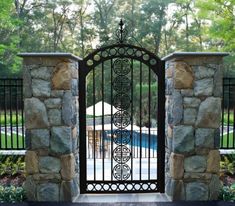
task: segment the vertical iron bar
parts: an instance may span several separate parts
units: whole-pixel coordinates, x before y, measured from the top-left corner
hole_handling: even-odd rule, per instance
[[[131,180],[133,180],[133,84],[134,86],[133,81],[133,59],[131,59],[131,135],[130,133],[131,137]]]
[[[158,112],[157,116],[158,124],[157,153],[157,177],[159,189],[159,192],[164,193],[165,187],[165,174],[164,170],[165,158],[165,62],[161,60],[157,66],[158,72],[159,70],[158,77]]]
[[[233,110],[233,149],[235,149],[235,105],[234,103]],[[234,99],[233,101],[235,101],[235,96]],[[234,84],[234,86],[235,86],[235,85]],[[233,93],[233,95],[234,95],[234,94]]]
[[[2,144],[2,127],[1,123],[2,119],[2,100],[1,102],[2,99],[1,94],[1,90],[2,88],[0,84],[0,149],[3,149]],[[0,82],[1,84],[1,80]]]
[[[230,142],[229,137],[229,133],[230,123],[229,125],[230,121],[229,123],[230,119],[230,78],[229,77],[228,81],[229,79],[228,84],[229,82],[228,87],[228,106],[227,110],[228,114],[227,115],[227,150],[229,148],[229,144]]]
[[[140,103],[139,108],[140,106],[139,110],[140,108],[140,169],[139,167],[140,171],[139,171],[140,173],[140,181],[142,178],[142,172],[141,174],[142,170],[142,62],[140,62]]]
[[[225,84],[226,80],[224,79],[223,79],[222,94],[223,98],[222,96],[222,132],[221,130],[222,135],[220,144],[220,148],[224,148],[226,146],[223,145],[224,137],[224,109],[225,95]]]
[[[79,105],[79,137],[80,145],[79,149],[80,151],[79,157],[80,163],[79,161],[80,169],[80,189],[82,194],[86,192],[86,188],[87,188],[86,184],[87,178],[87,167],[86,142],[86,137],[87,139],[86,132],[86,75],[85,71],[87,68],[85,67],[85,63],[84,61],[80,61],[79,64],[79,71],[78,69],[79,75],[79,89],[78,87],[79,95],[79,99],[78,97]]]
[[[148,157],[147,156],[147,140],[145,135],[144,141],[144,145],[145,143],[144,148],[144,158]],[[144,130],[144,134],[147,134],[147,130]]]
[[[95,123],[96,125],[95,112],[95,104],[96,96],[95,85],[96,87],[95,82],[95,68],[93,68],[93,145],[94,143],[93,147],[94,151],[93,153],[94,157],[93,155],[94,172],[94,180],[96,180],[96,127]]]
[[[153,150],[152,152],[152,156],[154,159],[155,155],[155,150]],[[154,138],[153,137],[151,138],[152,144],[154,144]],[[157,134],[157,131],[156,132]]]
[[[7,89],[6,84],[6,79],[3,80],[4,84],[4,116],[5,130],[5,146],[6,150],[8,147],[8,145],[7,142],[8,144],[7,139],[7,92],[6,87]]]
[[[23,141],[23,148],[25,148],[25,142],[24,127],[24,108],[23,93],[23,79],[21,79],[21,106],[22,104],[21,109],[21,116],[22,122],[21,120],[22,124],[21,125],[22,129],[21,127],[23,138],[24,136],[22,143]]]
[[[137,138],[136,143],[137,141],[137,148],[136,146],[137,151],[136,152],[137,158],[139,158],[139,152],[140,142],[140,138]],[[140,130],[138,132],[140,135]]]
[[[10,129],[11,143],[11,149],[15,148],[14,147],[13,136],[13,128],[12,126],[13,122],[12,115],[13,117],[12,110],[12,87],[15,82],[13,83],[9,78],[9,84],[8,82],[9,86],[9,90],[10,88],[9,92],[10,106]]]
[[[113,168],[113,60],[112,58],[110,62],[111,66],[111,180],[113,180],[113,176],[112,172]]]
[[[16,130],[17,144],[17,150],[19,147],[19,136],[18,132],[19,134],[18,127],[19,126],[18,123],[19,125],[18,118],[18,91],[19,81],[16,81],[16,92],[15,90],[16,94],[16,100],[15,98],[16,103],[15,105],[16,113]],[[23,138],[22,136],[21,140]]]
[[[136,136],[134,136],[134,130],[133,133],[133,141],[134,153],[134,157],[137,158],[136,151]],[[136,131],[135,130],[135,132],[136,132]],[[137,133],[138,133],[138,132],[137,131]]]
[[[148,139],[148,178],[150,181],[150,140],[151,136],[150,132],[151,122],[151,116],[150,118],[151,112],[151,101],[150,103],[151,99],[150,100],[151,96],[151,70],[148,66],[149,73],[148,80],[149,89],[148,94],[148,106],[149,112],[148,110],[149,116],[149,120],[148,118],[149,123],[148,134],[149,132]]]
[[[157,153],[153,148],[153,152],[151,153],[153,153],[153,157],[157,157]],[[151,137],[152,139],[153,144],[152,142],[153,145],[154,143],[154,136]],[[157,137],[157,130],[155,130],[155,134]],[[156,141],[157,141],[157,140],[156,139]]]
[[[2,80],[0,80],[0,149],[3,149],[3,147],[2,143],[3,145],[2,140],[3,140],[2,137],[2,122],[1,124],[2,120],[2,98],[3,100],[2,95],[2,91],[1,93],[2,89]]]
[[[104,180],[104,174],[105,176],[104,172],[105,174],[104,169],[104,154],[105,156],[104,150],[105,152],[104,145],[104,140],[105,142],[104,137],[104,64],[102,61],[102,83],[101,81],[102,87],[102,153],[103,151],[102,158],[103,158],[102,161],[103,161],[102,163],[103,169],[102,167],[103,175],[103,182]]]

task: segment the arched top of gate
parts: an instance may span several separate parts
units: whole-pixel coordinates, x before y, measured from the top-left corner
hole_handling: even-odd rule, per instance
[[[151,52],[141,47],[136,46],[128,44],[120,43],[116,44],[115,44],[108,46],[103,47],[96,50],[91,53],[83,59],[83,67],[86,71],[84,72],[87,74],[93,69],[101,63],[105,61],[110,59],[121,58],[127,58],[140,61],[141,62],[147,65],[151,69],[152,69],[154,73],[159,74],[160,70],[165,69],[163,68],[162,67],[162,60],[154,54]]]

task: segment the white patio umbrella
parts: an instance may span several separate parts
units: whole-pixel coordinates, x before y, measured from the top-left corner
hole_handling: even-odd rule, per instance
[[[95,106],[95,115],[95,116],[110,115],[111,115],[111,107],[113,111],[112,112],[113,114],[118,111],[115,107],[113,107],[109,104],[105,102],[102,103],[102,101],[99,102],[94,105],[96,106],[93,105],[91,106],[86,109],[86,114],[89,115],[94,115],[93,112]],[[102,109],[103,107],[103,103],[104,105],[104,114]]]

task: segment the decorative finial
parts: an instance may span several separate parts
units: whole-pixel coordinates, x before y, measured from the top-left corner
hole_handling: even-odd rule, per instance
[[[127,31],[125,27],[124,29],[124,23],[122,19],[121,19],[119,23],[119,29],[117,29],[116,35],[119,43],[122,43],[120,44],[124,43],[125,40],[127,35]]]
[[[123,20],[121,19],[119,24],[120,28],[121,31],[123,28],[123,24],[124,26]]]
[[[120,43],[123,43],[123,28],[124,24],[121,18],[119,25],[120,27]]]

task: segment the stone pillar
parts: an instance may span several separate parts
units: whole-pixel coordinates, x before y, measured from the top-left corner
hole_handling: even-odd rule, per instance
[[[25,187],[27,194],[28,201],[72,201],[79,193],[79,184],[78,131],[78,58],[70,54],[60,53],[23,53],[18,56],[23,57],[24,98],[25,123],[26,135],[26,142],[27,150],[25,158],[26,164],[26,180]]]
[[[166,145],[167,149],[166,156],[166,193],[174,200],[217,200],[220,188],[219,171],[219,167],[220,155],[219,151],[220,133],[221,101],[222,89],[222,64],[223,56],[229,55],[226,53],[205,53],[181,52],[174,53],[164,58],[166,62]]]

